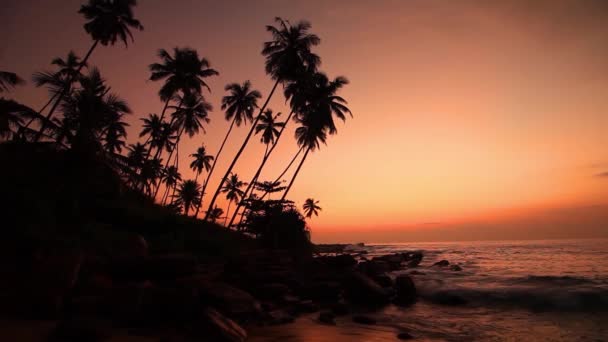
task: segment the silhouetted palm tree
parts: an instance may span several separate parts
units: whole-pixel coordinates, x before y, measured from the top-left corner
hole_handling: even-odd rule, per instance
[[[204,132],[203,122],[207,123],[209,122],[208,113],[212,110],[212,106],[198,93],[187,93],[183,97],[179,98],[180,106],[176,107],[172,106],[168,107],[176,110],[172,115],[173,127],[174,131],[177,132],[177,138],[175,144],[176,148],[170,151],[165,168],[169,165],[174,151],[176,151],[175,166],[179,167],[178,163],[179,159],[178,151],[178,147],[181,137],[184,132],[190,137],[191,137],[198,133],[201,128]],[[155,190],[158,191],[159,187]]]
[[[184,215],[188,217],[189,210],[193,208],[195,204],[199,201],[200,193],[200,185],[193,180],[187,180],[182,182],[176,196],[178,204],[182,206],[184,211]]]
[[[87,21],[84,25],[84,29],[91,37],[93,41],[92,45],[79,66],[76,70],[75,74],[79,74],[81,70],[87,63],[91,55],[100,42],[103,46],[113,45],[119,40],[124,42],[127,47],[129,38],[133,40],[131,29],[143,30],[143,27],[139,21],[133,17],[133,9],[137,4],[136,0],[90,0],[86,5],[82,5],[79,11]],[[35,138],[37,142],[43,134],[50,121],[51,123],[52,115],[67,93],[69,87],[64,87],[54,103],[45,119],[42,123],[39,133]],[[73,82],[71,79],[68,84]]]
[[[224,212],[223,209],[216,206],[212,210],[209,214],[209,220],[214,223],[222,216]]]
[[[305,71],[315,71],[320,63],[320,58],[315,54],[310,51],[312,47],[318,45],[320,41],[319,37],[308,32],[311,27],[310,23],[305,21],[301,21],[294,25],[278,17],[275,20],[279,27],[275,27],[270,25],[265,28],[272,34],[272,41],[265,42],[262,52],[266,59],[265,66],[266,73],[270,75],[275,82],[271,91],[268,96],[247,136],[221,181],[211,201],[207,213],[209,213],[215,202],[222,186],[245,148],[253,132],[261,113],[265,110],[279,83],[284,82],[288,82],[296,79]]]
[[[346,118],[346,114],[352,115],[351,111],[346,107],[347,101],[335,94],[345,85],[348,84],[348,80],[342,76],[338,77],[331,81],[323,73],[318,73],[314,78],[314,85],[305,96],[307,100],[297,104],[295,109],[296,120],[303,125],[296,129],[296,137],[299,146],[305,148],[305,153],[282,197],[282,201],[285,199],[299,172],[309,152],[319,148],[320,146],[319,142],[326,143],[327,133],[336,135],[337,131],[333,118],[334,115],[344,121]]]
[[[282,182],[277,180],[278,181],[271,182],[273,181],[256,182],[255,186],[256,190],[262,191],[264,195],[269,194],[280,192],[286,189],[286,187],[285,186],[281,186]],[[260,200],[264,199],[261,196]]]
[[[304,213],[307,218],[311,218],[313,214],[318,217],[318,211],[322,211],[322,208],[318,206],[319,201],[315,201],[315,200],[311,198],[307,198],[303,206]]]
[[[0,93],[5,91],[9,91],[13,88],[18,85],[24,84],[25,82],[24,80],[19,77],[16,73],[5,71],[0,71]]]
[[[171,188],[173,188],[174,193],[178,182],[182,180],[181,175],[178,170],[175,166],[168,166],[162,173],[161,178],[161,182],[165,184],[166,187],[165,192],[162,197],[161,203],[164,204],[167,198]]]
[[[59,57],[55,58],[50,63],[58,68],[56,72],[46,71],[35,72],[32,77],[32,79],[36,87],[40,87],[44,86],[48,89],[50,97],[46,104],[40,109],[39,113],[42,113],[62,92],[66,88],[66,94],[69,94],[74,83],[76,83],[82,75],[80,66],[85,67],[88,65],[82,63],[81,59],[72,51],[69,52],[65,60]]]
[[[227,132],[217,153],[213,164],[203,185],[201,200],[206,193],[206,188],[215,168],[217,162],[228,138],[235,124],[240,127],[241,124],[253,121],[254,110],[258,107],[257,102],[262,96],[259,91],[252,89],[251,82],[247,80],[242,85],[237,83],[232,83],[225,86],[225,90],[230,93],[222,98],[222,104],[221,108],[225,111],[225,119],[231,123]],[[222,180],[223,184],[227,176],[226,174]]]
[[[34,110],[13,100],[11,100],[0,98],[0,138],[10,139],[14,135],[23,127],[24,120],[35,117],[37,114]]]
[[[108,152],[112,154],[118,153],[122,152],[123,147],[125,147],[126,143],[124,139],[127,135],[126,128],[130,125],[125,122],[121,121],[121,116],[113,114],[105,130],[104,143],[104,149]]]
[[[280,132],[278,128],[283,128],[286,123],[276,122],[276,118],[282,114],[278,112],[275,118],[271,109],[268,109],[262,113],[259,122],[255,128],[255,134],[262,132],[260,141],[265,144],[265,151],[261,163],[244,193],[244,197],[247,198],[258,178],[269,156],[269,146],[275,143],[275,139],[279,136]],[[239,202],[229,224],[230,227],[233,223],[242,205],[241,201]]]
[[[206,149],[203,145],[197,149],[196,153],[189,155],[195,159],[190,163],[190,168],[196,172],[195,181],[197,181],[199,176],[203,170],[210,172],[212,162],[214,161],[214,157],[207,154]],[[201,206],[201,202],[200,202],[196,204],[196,211],[193,217],[197,217]],[[204,195],[204,191],[201,191],[201,201]],[[204,190],[204,184],[203,187]]]
[[[239,180],[238,175],[234,174],[231,174],[225,185],[222,187],[221,192],[226,194],[226,198],[229,202],[226,214],[224,225],[226,225],[232,202],[239,202],[242,198],[244,194],[243,190],[240,189],[247,184]]]
[[[140,191],[144,192],[150,196],[152,192],[152,185],[156,183],[156,179],[161,177],[163,170],[162,159],[153,158],[153,159],[145,159],[139,175],[139,185]]]
[[[67,121],[71,122],[72,127],[75,129],[73,149],[77,143],[79,148],[99,150],[102,142],[105,138],[110,128],[116,129],[120,132],[121,136],[126,136],[124,129],[125,124],[121,122],[125,114],[131,114],[131,110],[126,102],[116,95],[108,92],[110,89],[105,85],[105,81],[101,76],[97,69],[93,68],[87,76],[81,77],[79,81],[80,87],[64,102],[63,109],[64,115]]]
[[[160,118],[163,120],[170,101],[181,91],[183,93],[195,93],[202,94],[202,86],[211,91],[204,79],[211,76],[220,75],[217,71],[211,68],[209,61],[205,58],[200,58],[196,50],[188,48],[181,48],[175,47],[172,56],[166,49],[159,49],[158,56],[162,61],[162,63],[154,63],[149,66],[151,73],[150,80],[155,81],[164,80],[164,84],[159,91],[159,98],[165,103]]]

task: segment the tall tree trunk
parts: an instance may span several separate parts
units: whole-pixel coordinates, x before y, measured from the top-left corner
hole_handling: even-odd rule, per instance
[[[37,112],[39,116],[59,95],[59,93],[55,93],[47,102],[47,103]],[[20,127],[20,131],[23,129],[27,129],[37,118],[38,117],[34,117],[24,126]]]
[[[229,212],[231,205],[232,201],[230,199],[228,206],[225,218],[224,226],[226,226],[226,223],[228,218]],[[227,228],[229,228],[228,226]]]
[[[248,195],[249,191],[253,192],[253,185],[258,179],[265,165],[271,154],[277,145],[280,139],[287,124],[293,115],[293,111],[291,111],[288,117],[280,131],[270,150],[268,150],[268,144],[266,147],[266,151],[263,158],[262,162],[259,167],[251,181],[246,189],[243,197],[247,198],[251,197],[251,194]],[[242,202],[237,204],[237,208],[230,221],[230,225],[232,225],[237,215],[239,210],[242,206]]]
[[[54,112],[63,99],[74,80],[75,79],[71,78],[63,89],[59,96],[51,108],[50,111],[43,121],[40,129],[38,133],[34,138],[34,142],[38,142],[42,135],[43,135],[46,128],[47,122],[51,122],[50,121]],[[75,74],[79,74],[82,69],[87,62],[92,53],[98,45],[99,41],[95,40],[93,44],[80,64]]]
[[[169,104],[170,100],[170,97],[165,103],[161,115],[160,120],[161,124]],[[152,148],[149,148],[145,160],[146,161],[148,160],[151,153]],[[150,134],[146,140],[144,144],[145,145],[151,140],[152,136],[152,134]],[[158,146],[156,151],[161,150],[162,150],[163,146]]]
[[[211,168],[203,185],[203,187],[201,193],[201,197],[196,209],[196,212],[194,217],[198,217],[199,212],[205,193],[208,183],[212,175],[215,168],[217,162],[226,142],[233,128],[236,119],[236,115],[232,121],[230,125],[229,129],[217,153],[215,157]]]
[[[170,151],[167,161],[165,164],[164,168],[166,169],[168,166],[173,155],[173,152],[178,150],[179,143],[181,138],[182,133],[183,134],[185,127],[182,127],[177,137],[176,143],[174,148]],[[161,186],[161,182],[159,180],[158,186],[157,186],[153,197],[151,198],[155,199],[159,190]]]
[[[281,80],[277,79],[267,99],[264,104],[261,108],[245,140],[242,145],[225,174],[221,180],[219,185],[213,196],[204,220],[207,220],[209,214],[212,209],[219,194],[222,186],[230,174],[233,168],[241,155],[254,131],[257,124],[263,112],[266,108],[276,89],[280,81]]]
[[[310,151],[310,147],[308,147],[301,161],[292,178],[281,199],[282,201],[285,200],[285,199],[293,184],[303,164],[306,159],[308,154]]]
[[[168,195],[170,187],[168,186],[167,186],[163,194],[161,204],[164,205],[165,205],[167,197],[168,197]]]
[[[291,160],[287,166],[279,176],[275,179],[273,183],[275,183],[279,181],[287,172],[300,154],[304,149],[305,148],[300,148],[298,151]],[[269,192],[265,192],[260,199],[264,199],[268,194],[270,197],[270,193]]]

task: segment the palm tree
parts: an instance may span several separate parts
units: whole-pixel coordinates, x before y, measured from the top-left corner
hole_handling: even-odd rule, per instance
[[[222,98],[222,104],[221,108],[225,111],[225,120],[232,121],[216,155],[216,157],[204,183],[202,192],[201,201],[205,194],[208,183],[212,175],[219,157],[232,130],[235,124],[240,127],[242,123],[245,123],[253,121],[254,110],[258,107],[257,102],[262,96],[259,91],[252,89],[251,82],[247,79],[242,85],[237,83],[232,83],[225,86],[225,90],[230,93]],[[225,180],[225,179],[222,180],[222,184]]]
[[[309,33],[311,26],[309,22],[305,21],[301,21],[293,25],[279,17],[274,19],[278,23],[278,28],[271,25],[266,27],[267,31],[271,33],[273,39],[265,43],[261,54],[266,57],[265,66],[266,73],[270,75],[275,82],[272,89],[254,122],[247,136],[221,181],[211,201],[207,214],[208,215],[214,205],[223,184],[231,172],[246,146],[260,117],[260,114],[264,112],[279,83],[295,80],[305,71],[315,71],[320,63],[320,58],[315,54],[310,51],[312,47],[318,45],[320,41],[319,37],[314,34]]]
[[[0,138],[4,138],[9,139],[19,131],[23,126],[24,119],[29,119],[35,117],[37,113],[32,109],[15,101],[2,98],[0,98]]]
[[[216,223],[217,220],[222,216],[224,212],[223,209],[216,206],[217,207],[214,207],[209,215],[209,219],[212,223]]]
[[[275,117],[273,114],[272,109],[267,109],[261,116],[258,124],[255,128],[255,134],[262,132],[260,141],[265,144],[266,148],[261,163],[244,193],[244,197],[247,197],[255,184],[269,156],[269,146],[276,143],[275,139],[279,137],[280,132],[278,128],[282,129],[286,123],[276,122],[276,118],[281,115],[280,111]],[[242,205],[240,202],[239,202],[229,224],[230,227],[235,219]]]
[[[126,127],[130,126],[125,122],[121,121],[121,117],[116,115],[112,115],[112,118],[109,123],[105,131],[104,142],[104,149],[109,153],[114,154],[122,152],[122,149],[126,146],[126,142],[122,139],[127,137]]]
[[[93,43],[89,50],[75,72],[76,75],[80,73],[81,69],[86,65],[91,55],[100,42],[103,46],[113,45],[119,40],[123,42],[127,47],[129,38],[134,41],[131,31],[131,29],[143,30],[143,27],[139,21],[133,17],[133,9],[137,4],[137,0],[90,0],[86,5],[82,5],[79,11],[87,21],[84,25],[85,31],[91,36]],[[43,134],[46,127],[51,120],[54,112],[68,91],[68,87],[64,87],[54,103],[42,124],[39,132],[33,140],[38,141]],[[74,81],[71,80],[65,84],[70,84]]]
[[[322,211],[322,208],[318,206],[319,201],[316,201],[312,198],[307,198],[303,206],[303,209],[307,218],[311,218],[313,214],[318,217],[318,211]]]
[[[182,180],[181,175],[178,170],[175,166],[170,166],[164,169],[161,176],[161,182],[165,184],[166,187],[165,192],[162,197],[161,203],[164,204],[167,199],[170,189],[173,188],[174,193],[178,182]]]
[[[82,63],[80,59],[73,51],[69,51],[65,60],[59,57],[55,58],[50,63],[58,68],[56,72],[46,71],[34,72],[32,79],[36,87],[46,86],[50,95],[49,101],[40,109],[39,113],[42,113],[62,92],[64,88],[67,88],[66,94],[69,94],[73,85],[82,75],[80,71],[80,66],[86,67],[87,65]]]
[[[333,118],[334,115],[344,121],[347,113],[352,116],[351,111],[346,107],[347,101],[335,94],[345,85],[349,83],[345,77],[336,77],[332,82],[323,74],[319,73],[315,78],[315,83],[314,87],[307,96],[308,100],[297,107],[296,118],[302,125],[296,129],[296,137],[298,144],[301,148],[305,148],[305,153],[282,197],[282,201],[285,199],[299,172],[309,152],[318,149],[320,146],[319,142],[326,143],[327,133],[336,135],[337,131]]]
[[[190,137],[192,137],[202,129],[204,132],[203,122],[207,123],[211,120],[208,117],[208,112],[212,110],[212,106],[198,93],[186,93],[179,101],[181,105],[177,107],[171,106],[169,107],[177,110],[172,114],[173,128],[177,133],[177,138],[175,144],[176,148],[178,146],[182,135],[185,132]],[[175,164],[177,168],[178,166],[179,157],[177,148],[170,150],[165,168],[169,165],[174,150],[176,153]],[[156,191],[158,192],[158,187]]]
[[[13,88],[18,85],[24,84],[26,82],[22,79],[16,74],[12,72],[2,71],[0,71],[0,93],[5,91],[7,92],[11,90]]]
[[[176,196],[177,200],[177,204],[182,206],[184,211],[184,215],[187,216],[190,209],[199,201],[200,193],[200,185],[193,180],[187,180],[182,182],[180,186]]]
[[[277,180],[278,181],[271,182],[273,181],[256,182],[255,186],[256,190],[263,192],[263,195],[270,194],[282,191],[286,189],[286,187],[285,186],[281,186],[282,182]],[[263,197],[260,197],[260,200],[263,200]]]
[[[237,202],[241,200],[244,194],[244,192],[240,189],[247,184],[239,180],[238,175],[234,174],[231,174],[225,185],[222,187],[221,191],[226,194],[226,198],[229,202],[226,214],[224,225],[226,225],[228,216],[230,211],[230,207],[233,201]]]
[[[152,185],[156,183],[156,179],[162,176],[163,170],[162,159],[154,158],[150,159],[145,159],[139,176],[139,187],[140,191],[144,192],[149,195],[152,193]]]
[[[131,113],[131,110],[126,102],[115,94],[109,93],[109,88],[105,85],[105,81],[101,76],[97,69],[93,68],[87,76],[81,77],[79,81],[80,85],[79,89],[72,94],[64,103],[63,110],[66,120],[70,121],[75,130],[74,142],[72,148],[76,147],[81,148],[99,150],[102,145],[102,141],[106,139],[107,133],[112,129],[122,136],[127,136],[124,127],[126,124],[122,122],[124,115]]]
[[[211,167],[211,163],[215,158],[212,156],[207,154],[205,146],[200,146],[195,153],[189,156],[194,157],[194,160],[191,162],[190,167],[192,170],[196,172],[195,181],[197,181],[200,174],[203,170],[209,171]]]
[[[195,153],[190,155],[190,156],[195,158],[190,164],[190,168],[196,172],[195,181],[197,181],[199,176],[204,169],[209,173],[212,167],[211,165],[213,161],[214,164],[214,157],[207,154],[205,146],[199,147]],[[193,217],[197,217],[202,203],[200,202],[196,204],[196,211]],[[201,193],[201,201],[204,195],[204,190]],[[202,188],[204,189],[204,184]]]
[[[206,87],[210,92],[210,88],[204,80],[211,76],[220,75],[217,71],[211,68],[209,61],[205,58],[200,58],[196,50],[189,48],[181,48],[175,47],[172,56],[166,49],[159,49],[158,56],[163,63],[154,63],[149,66],[151,73],[150,80],[154,81],[163,80],[165,81],[159,92],[159,97],[164,103],[164,107],[161,113],[160,119],[163,120],[170,101],[181,91],[183,94],[190,93],[195,93],[202,94],[202,88]]]

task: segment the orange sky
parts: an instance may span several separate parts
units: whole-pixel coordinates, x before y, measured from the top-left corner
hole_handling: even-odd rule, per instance
[[[207,133],[182,144],[180,166],[189,163],[187,156],[203,141],[210,151],[216,151],[228,126],[218,106],[226,83],[248,80],[266,96],[272,84],[264,72],[260,45],[269,38],[263,27],[275,16],[309,20],[323,42],[316,51],[323,59],[322,69],[331,76],[344,75],[352,81],[343,92],[355,117],[339,127],[339,134],[330,138],[327,146],[309,156],[289,196],[299,205],[309,196],[319,200],[324,211],[311,221],[314,241],[362,241],[443,239],[439,233],[449,228],[459,233],[443,235],[445,239],[556,237],[608,235],[608,177],[595,176],[608,171],[608,24],[608,5],[603,1],[436,1],[432,0],[376,1],[193,1],[143,0],[135,11],[145,28],[127,50],[120,46],[97,49],[90,63],[99,67],[114,91],[126,98],[136,113],[131,118],[130,143],[140,128],[138,118],[163,109],[156,95],[160,84],[148,80],[147,65],[156,61],[156,49],[190,45],[208,58],[221,75],[208,81],[213,91],[205,96],[215,107]],[[83,20],[77,13],[81,0],[56,1],[7,0],[0,15],[0,28],[4,41],[0,48],[0,69],[13,70],[25,78],[48,65],[51,57],[64,56],[70,48],[83,55],[91,42],[82,29]],[[297,149],[293,139],[293,124],[263,173],[262,179],[274,179]],[[264,150],[256,137],[235,170],[243,179],[250,180]],[[37,108],[45,101],[45,92],[28,85],[11,94],[16,98]],[[217,166],[220,177],[248,130],[242,127],[231,139]],[[580,235],[580,226],[563,217],[575,210],[589,229]],[[269,106],[276,111],[286,111],[283,97],[276,97]],[[534,234],[541,222],[552,229]],[[182,168],[182,174],[190,178],[191,172]],[[219,179],[209,185],[214,190]],[[488,227],[481,235],[479,227]]]

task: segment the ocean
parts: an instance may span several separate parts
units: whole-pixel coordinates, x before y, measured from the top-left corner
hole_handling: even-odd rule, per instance
[[[309,317],[289,328],[289,334],[268,334],[266,340],[274,340],[270,335],[286,341],[394,341],[396,330],[406,330],[419,341],[608,341],[608,239],[582,240],[511,241],[373,244],[355,248],[367,250],[365,257],[408,251],[423,251],[424,259],[412,276],[420,297],[412,307],[402,308],[392,305],[371,313],[379,321],[377,326],[362,327],[347,321],[339,322],[335,328],[320,327]],[[460,271],[431,266],[436,262],[444,259],[461,267]],[[414,269],[405,269],[391,274],[412,273]]]

